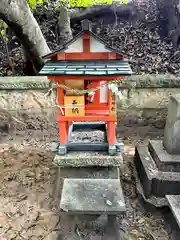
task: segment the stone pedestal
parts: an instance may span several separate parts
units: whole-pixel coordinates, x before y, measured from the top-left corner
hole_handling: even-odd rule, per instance
[[[163,144],[167,152],[171,154],[180,154],[180,95],[175,95],[177,96],[171,96],[169,101],[168,110],[168,114],[165,127]]]
[[[173,156],[168,153],[163,149],[163,145],[162,141],[154,141],[149,141],[148,145],[137,145],[135,151],[135,164],[139,179],[143,188],[145,197],[148,198],[152,196],[164,198],[168,195],[180,195],[180,172],[177,171],[180,169],[180,156]]]
[[[135,149],[135,164],[139,180],[143,190],[143,194],[147,200],[154,198],[152,197],[160,198],[164,198],[166,200],[166,204],[169,205],[180,227],[180,207],[179,203],[180,195],[180,95],[175,96],[171,96],[169,102],[167,119],[164,133],[164,137],[163,141],[157,140],[149,140],[148,144],[138,144]]]
[[[58,173],[56,190],[55,194],[60,200],[59,209],[64,216],[59,224],[63,226],[67,225],[70,218],[71,228],[61,233],[61,238],[64,240],[68,238],[68,240],[73,240],[81,236],[81,240],[92,239],[110,240],[108,239],[116,240],[119,233],[118,228],[116,225],[117,216],[124,214],[126,210],[124,198],[120,180],[119,168],[123,161],[122,156],[120,153],[116,156],[110,156],[106,153],[99,153],[93,152],[89,153],[81,152],[71,152],[64,156],[56,155],[54,159],[54,163],[57,167]]]

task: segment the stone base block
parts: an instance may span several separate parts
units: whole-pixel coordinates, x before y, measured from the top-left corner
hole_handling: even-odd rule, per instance
[[[120,172],[118,167],[92,167],[86,168],[88,167],[80,168],[71,168],[73,167],[67,168],[63,168],[57,167],[56,180],[57,178],[56,184],[54,190],[54,194],[55,198],[59,198],[61,195],[61,187],[59,186],[62,186],[65,178],[80,178],[106,179],[119,179],[120,177]]]
[[[119,179],[66,179],[65,178],[61,197],[60,208],[65,212],[73,214],[79,214],[98,215],[96,214],[118,215],[124,213],[126,209],[125,208],[124,196],[123,196],[121,184]]]
[[[119,227],[116,216],[107,216],[105,215],[101,216],[95,220],[90,221],[88,220],[83,216],[74,217],[71,219],[67,219],[73,215],[65,215],[66,218],[61,218],[62,231],[60,231],[60,234],[58,239],[65,240],[80,240],[78,239],[85,240],[118,240],[122,237],[120,232],[119,231]],[[66,228],[64,229],[63,225],[64,226],[65,224]],[[71,225],[71,227],[69,226],[67,225]]]
[[[168,202],[169,206],[170,207],[173,214],[179,227],[180,227],[180,195],[166,195],[166,198]]]
[[[148,145],[148,149],[159,170],[170,172],[180,172],[180,155],[172,155],[168,153],[165,149],[163,145],[163,141],[157,140],[150,140]]]
[[[157,166],[148,149],[148,145],[137,145],[135,151],[135,164],[138,175],[139,178],[143,188],[145,197],[148,198],[152,195],[156,197],[165,197],[165,195],[180,195],[180,174],[177,172],[170,172],[159,170]]]
[[[120,166],[123,162],[122,154],[121,153],[117,153],[119,154],[115,156],[110,156],[106,153],[89,152],[70,152],[63,156],[64,155],[56,155],[54,159],[54,163],[58,166],[63,168],[64,167],[91,167],[96,166],[101,167],[116,166]]]
[[[89,168],[59,168],[58,167],[59,171],[58,177],[65,179],[66,178],[83,178],[104,179],[116,179],[120,178],[119,168],[117,167],[103,167],[101,168],[91,167]]]

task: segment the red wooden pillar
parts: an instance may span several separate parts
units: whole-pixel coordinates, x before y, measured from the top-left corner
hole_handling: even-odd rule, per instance
[[[110,122],[107,123],[108,128],[107,126],[108,134],[107,132],[108,140],[109,145],[113,145],[116,144],[116,130],[115,121],[112,121]],[[113,97],[112,92],[109,88],[108,91],[108,98],[109,112],[109,116],[116,115],[116,111],[112,112],[112,101]]]
[[[60,144],[65,145],[67,144],[68,130],[68,122],[64,121],[60,121],[58,122],[59,128],[59,140]],[[64,114],[64,107],[63,109],[64,103],[64,89],[60,88],[57,88],[57,95],[58,111],[58,116],[63,116]]]
[[[107,127],[108,125],[108,141],[109,145],[114,145],[116,142],[116,137],[115,126],[115,122],[108,122]]]

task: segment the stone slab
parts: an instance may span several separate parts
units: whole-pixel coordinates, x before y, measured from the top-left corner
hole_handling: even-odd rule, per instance
[[[102,179],[116,179],[120,178],[119,168],[117,167],[93,167],[85,168],[87,167],[81,168],[59,168],[59,177],[62,178],[85,178]]]
[[[60,205],[60,209],[68,213],[75,214],[87,214],[92,215],[97,214],[118,215],[124,213],[126,209],[125,208],[124,196],[123,196],[121,184],[119,179],[65,179],[64,182],[61,198]]]
[[[63,168],[57,167],[56,180],[56,182],[54,190],[54,196],[59,198],[61,195],[61,190],[60,186],[63,186],[64,179],[67,178],[88,178],[99,179],[120,179],[120,172],[118,167],[92,167],[86,168],[88,167],[80,168],[71,168],[73,167],[67,168]]]
[[[158,170],[158,169],[155,163],[148,150],[148,146],[146,145],[137,145],[135,151],[135,164],[138,175],[139,178],[143,188],[145,197],[148,198],[152,195],[156,197],[165,197],[165,195],[180,195],[180,174],[176,172],[165,172]]]
[[[135,164],[138,176],[142,185],[144,192],[145,197],[147,198],[151,195],[152,189],[152,179],[156,176],[157,172],[157,170],[156,166],[154,162],[151,158],[150,153],[147,151],[145,146],[143,145],[137,145],[135,149]]]
[[[180,154],[180,94],[173,96],[170,97],[168,107],[168,113],[165,127],[163,144],[168,153],[173,154]]]
[[[157,166],[159,170],[168,171],[180,172],[180,155],[173,155],[168,153],[165,149],[163,145],[163,141],[159,140],[150,140],[148,145],[148,149]]]
[[[109,156],[108,153],[103,153],[105,152],[100,153],[94,152],[70,152],[65,155],[56,155],[53,162],[58,166],[61,167],[83,167],[102,166],[106,167],[109,166],[120,166],[123,162],[123,158],[121,153],[117,153],[117,155],[115,156]]]
[[[156,197],[152,195],[147,198],[145,197],[143,188],[141,183],[138,177],[137,178],[137,173],[135,177],[136,179],[136,184],[137,192],[142,196],[143,200],[149,204],[150,204],[156,207],[157,208],[161,208],[169,205],[168,204],[168,203],[166,198],[164,197],[160,198],[162,197]]]
[[[179,227],[180,227],[180,195],[166,195],[166,199],[168,200],[169,206],[174,216]]]

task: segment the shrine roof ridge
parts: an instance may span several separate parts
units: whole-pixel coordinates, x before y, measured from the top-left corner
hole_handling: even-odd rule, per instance
[[[82,30],[69,41],[61,46],[56,50],[55,51],[41,57],[44,59],[50,58],[51,57],[59,53],[60,52],[64,51],[62,50],[67,50],[69,45],[71,45],[73,43],[83,35],[83,34],[88,32],[93,37],[98,41],[103,44],[106,49],[119,54],[123,57],[124,57],[128,58],[126,54],[117,50],[117,49],[110,46],[101,38],[96,34],[93,32],[92,31],[90,27],[87,27],[85,23],[84,25],[84,21],[86,21],[86,20],[90,22],[90,21],[86,19],[84,20],[82,22],[82,26]],[[85,24],[85,27],[83,27],[84,26]]]

